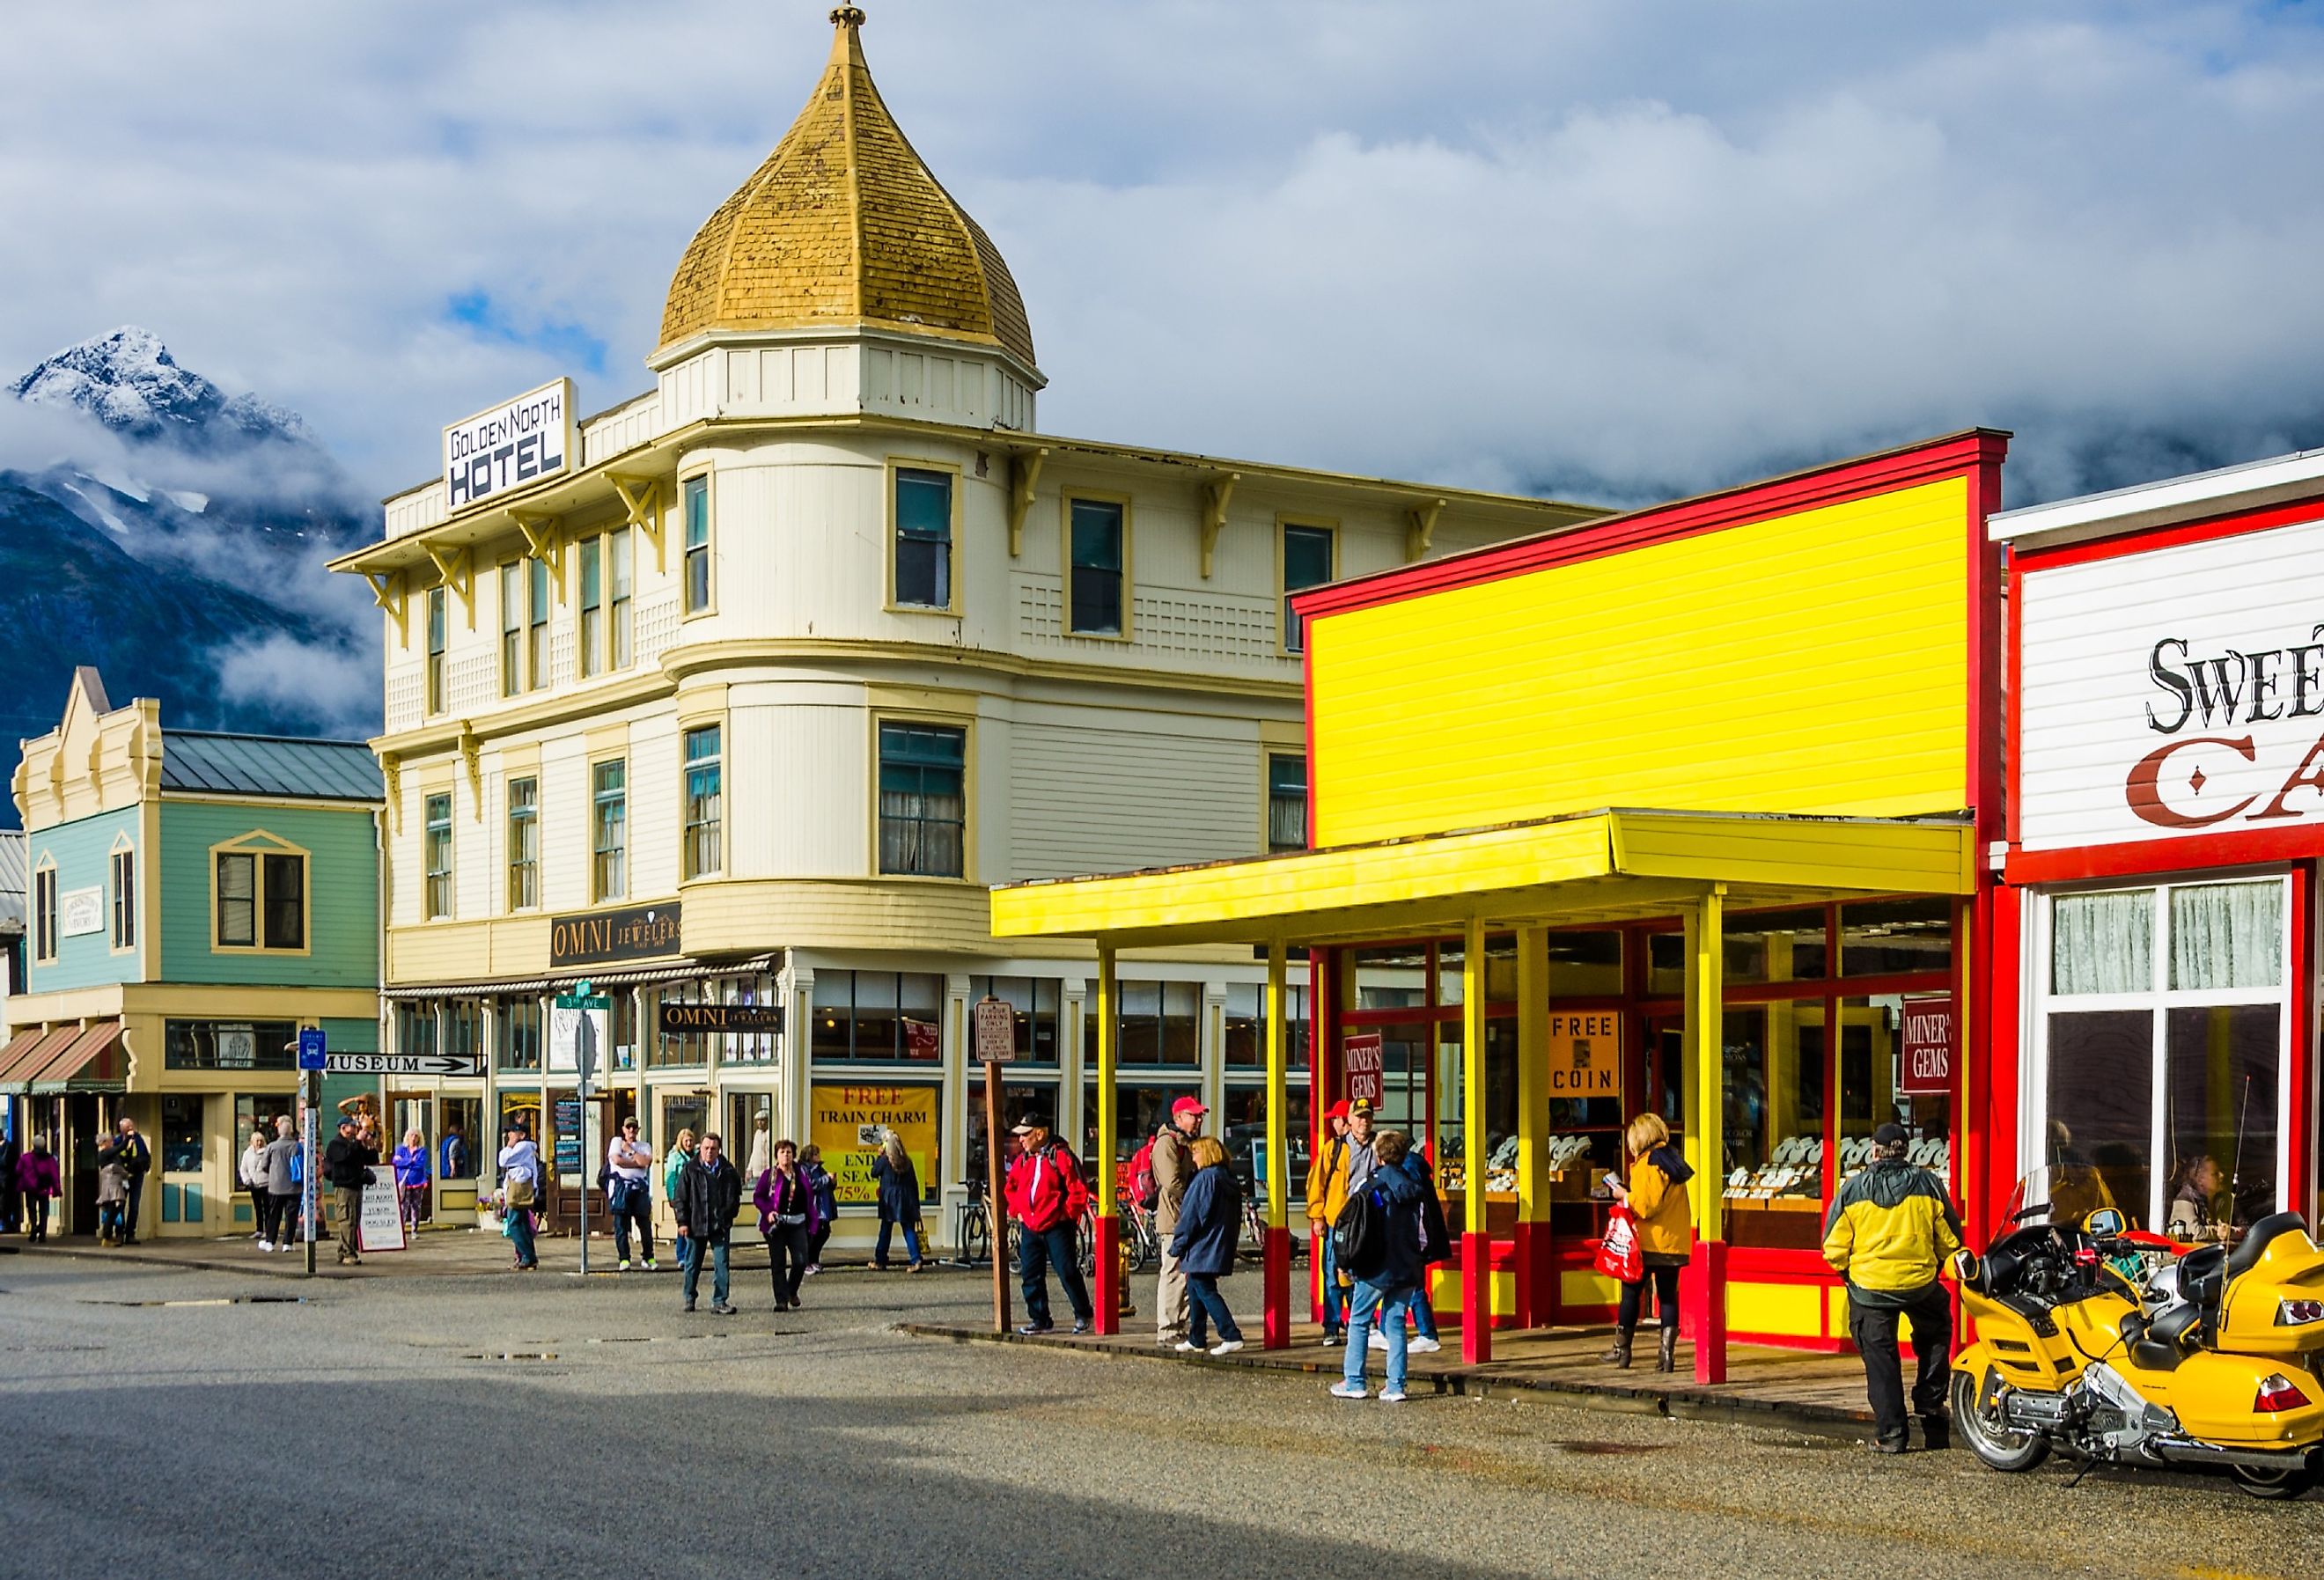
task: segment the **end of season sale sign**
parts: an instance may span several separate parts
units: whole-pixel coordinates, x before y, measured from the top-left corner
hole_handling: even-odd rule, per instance
[[[938,1088],[926,1085],[869,1085],[817,1083],[812,1087],[810,1140],[821,1149],[824,1163],[835,1178],[838,1201],[844,1205],[869,1205],[877,1199],[877,1186],[872,1171],[886,1131],[895,1132],[918,1173],[924,1197],[936,1186],[935,1172],[938,1153]]]

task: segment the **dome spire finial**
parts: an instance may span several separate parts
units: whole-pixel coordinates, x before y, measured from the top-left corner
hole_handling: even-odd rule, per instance
[[[862,8],[849,5],[837,7],[830,13],[829,19],[835,26],[851,29],[860,29],[867,19]]]

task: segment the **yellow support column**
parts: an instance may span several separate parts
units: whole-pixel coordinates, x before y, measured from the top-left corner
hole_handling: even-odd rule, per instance
[[[1724,1065],[1723,1055],[1723,885],[1715,885],[1685,914],[1685,995],[1687,1076],[1685,1153],[1696,1177],[1695,1226],[1698,1240],[1686,1296],[1694,1334],[1695,1376],[1699,1383],[1719,1382],[1726,1380],[1726,1265],[1722,1213]]]
[[[1262,1252],[1262,1348],[1287,1348],[1291,1340],[1288,1289],[1287,1174],[1290,1156],[1287,1133],[1288,1059],[1286,995],[1287,967],[1286,945],[1278,938],[1269,943],[1266,994],[1266,1077],[1264,1156],[1266,1162],[1266,1234]]]
[[[1489,1150],[1486,1131],[1485,1050],[1487,1022],[1486,933],[1482,919],[1471,918],[1466,925],[1463,960],[1463,1172],[1465,1190],[1465,1217],[1462,1241],[1463,1356],[1471,1363],[1488,1361],[1491,1351],[1492,1287],[1485,1176]]]
[[[1110,945],[1099,945],[1096,1007],[1098,1028],[1095,1080],[1098,1106],[1096,1120],[1096,1157],[1089,1160],[1095,1172],[1095,1286],[1093,1291],[1096,1332],[1105,1336],[1118,1333],[1121,1289],[1119,1208],[1114,1162],[1117,1143],[1116,1083],[1119,1021],[1115,949]]]
[[[1548,1326],[1554,1319],[1555,1298],[1551,1249],[1545,1139],[1549,1132],[1546,1071],[1548,929],[1536,926],[1517,932],[1518,1051],[1517,1176],[1518,1210],[1514,1249],[1514,1320],[1518,1327]]]

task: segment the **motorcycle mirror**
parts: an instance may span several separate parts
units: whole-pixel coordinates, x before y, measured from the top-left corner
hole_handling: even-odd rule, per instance
[[[2125,1216],[2117,1208],[2108,1207],[2091,1212],[2084,1221],[2085,1231],[2094,1238],[2103,1239],[2116,1237],[2123,1233],[2126,1225]]]

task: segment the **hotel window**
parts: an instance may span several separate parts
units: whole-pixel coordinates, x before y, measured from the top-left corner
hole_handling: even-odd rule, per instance
[[[38,963],[52,963],[59,958],[59,892],[57,870],[51,862],[34,872],[34,919],[33,958]]]
[[[2042,1155],[2022,1163],[2049,1167],[2052,1198],[2070,1190],[2090,1206],[2116,1205],[2135,1223],[2157,1231],[2202,1230],[2208,1238],[2290,1205],[2278,1169],[2290,1017],[2292,940],[2285,879],[2273,878],[2058,894],[2045,900],[2049,967],[2038,978],[2043,1074]]]
[[[503,697],[515,697],[524,690],[524,643],[523,561],[503,565],[499,570],[499,594],[502,625],[500,663]]]
[[[447,793],[427,796],[425,799],[423,846],[425,919],[432,920],[451,916],[453,910],[451,796]]]
[[[684,526],[683,587],[684,613],[689,615],[709,610],[712,594],[708,477],[705,476],[687,479],[682,489],[682,512]]]
[[[633,539],[631,528],[624,527],[610,533],[606,539],[609,587],[609,627],[612,669],[625,670],[632,664],[634,649],[634,602]]]
[[[427,710],[429,715],[441,714],[447,707],[446,675],[447,651],[448,636],[446,588],[438,587],[429,590],[426,605],[427,633]]]
[[[1305,757],[1295,754],[1269,754],[1268,761],[1268,847],[1270,854],[1307,849],[1307,776]]]
[[[579,541],[579,669],[583,679],[600,673],[604,667],[604,553],[601,541],[592,536]]]
[[[550,588],[549,568],[545,561],[538,559],[527,560],[527,670],[529,688],[542,689],[549,684],[549,619]]]
[[[1117,1062],[1126,1066],[1194,1066],[1199,1063],[1202,988],[1197,983],[1138,981],[1118,980]],[[1098,1026],[1093,993],[1090,1003],[1093,1012],[1084,1019],[1084,1058],[1094,1063]]]
[[[1067,633],[1121,636],[1124,632],[1124,598],[1126,534],[1124,506],[1118,503],[1073,498],[1070,503]]]
[[[897,605],[949,610],[953,602],[953,476],[944,472],[899,467],[894,473],[894,600]]]
[[[115,848],[110,856],[112,888],[112,948],[122,950],[134,948],[136,940],[136,886],[134,853],[133,848]]]
[[[1012,1008],[1015,1030],[1015,1049],[1019,1063],[1055,1067],[1059,1062],[1061,983],[1056,979],[1035,977],[972,977],[970,986],[972,1004],[989,995],[1009,1004]]]
[[[297,951],[306,948],[306,911],[307,859],[305,855],[259,850],[222,850],[214,855],[215,947]]]
[[[722,837],[723,820],[722,799],[721,728],[715,725],[686,730],[683,739],[685,761],[685,875],[689,879],[719,873],[723,864]]]
[[[540,904],[539,871],[540,840],[538,779],[527,777],[509,781],[506,836],[507,855],[506,904],[511,912],[530,910]]]
[[[1307,588],[1330,583],[1335,575],[1335,530],[1325,526],[1285,524],[1282,529],[1281,561],[1282,590],[1281,610],[1283,645],[1286,651],[1298,652],[1304,648],[1304,632],[1291,605],[1292,595]]]
[[[940,1018],[943,1003],[943,976],[932,974],[840,970],[816,972],[811,993],[811,1055],[816,1062],[886,1061],[940,1062],[941,1056]]]
[[[626,892],[626,833],[625,760],[616,759],[595,764],[592,771],[593,898],[597,901],[622,899]]]
[[[879,869],[881,873],[958,878],[964,873],[964,731],[925,725],[882,723],[879,727]]]

